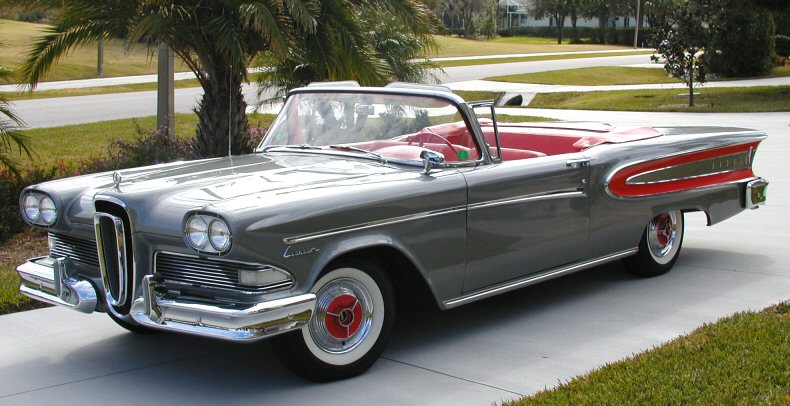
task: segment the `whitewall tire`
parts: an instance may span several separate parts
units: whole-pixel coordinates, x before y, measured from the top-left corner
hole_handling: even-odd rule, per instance
[[[272,338],[272,342],[278,358],[291,370],[298,375],[313,381],[328,381],[346,378],[360,374],[373,365],[383,350],[394,322],[395,306],[394,294],[390,280],[382,268],[372,262],[364,260],[354,260],[339,263],[320,277],[311,290],[317,297],[317,304],[310,322],[299,331]]]

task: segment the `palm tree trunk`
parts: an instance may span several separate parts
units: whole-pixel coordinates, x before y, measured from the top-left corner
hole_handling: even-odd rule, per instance
[[[204,95],[195,111],[199,117],[199,121],[195,137],[193,141],[193,148],[199,157],[213,157],[226,156],[231,152],[235,155],[249,152],[248,141],[249,143],[248,122],[246,115],[246,104],[241,91],[241,77],[232,73],[228,69],[218,71],[217,77],[226,80],[208,80],[203,83]],[[228,139],[229,133],[232,140],[229,145]],[[231,79],[227,80],[230,74]]]

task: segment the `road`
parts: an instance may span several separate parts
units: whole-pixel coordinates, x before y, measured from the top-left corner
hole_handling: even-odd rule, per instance
[[[768,206],[744,213],[713,227],[706,227],[703,214],[688,215],[684,247],[675,268],[666,275],[645,280],[629,276],[617,262],[444,312],[428,309],[401,314],[384,355],[365,375],[345,381],[318,385],[298,380],[281,367],[268,344],[237,345],[167,334],[140,336],[125,332],[101,314],[85,315],[57,308],[0,316],[0,404],[16,405],[127,404],[256,404],[279,405],[310,404],[334,405],[367,404],[486,405],[532,393],[665,342],[725,315],[790,299],[790,236],[782,225],[790,224],[790,182],[787,178],[790,143],[787,113],[728,114],[593,112],[526,109],[528,114],[570,119],[658,125],[714,125],[754,127],[770,134],[757,153],[755,171],[770,180]]]
[[[156,115],[156,91],[58,98],[24,100],[13,102],[13,107],[29,128],[49,127],[117,119],[149,116]],[[597,66],[611,66],[649,62],[649,55],[631,55],[624,56],[496,64],[491,65],[447,68],[440,79],[444,83],[481,79],[489,76]],[[179,113],[188,113],[192,112],[202,94],[202,89],[198,88],[176,89],[175,110]],[[244,95],[249,106],[257,103],[257,87],[249,85],[244,87]]]

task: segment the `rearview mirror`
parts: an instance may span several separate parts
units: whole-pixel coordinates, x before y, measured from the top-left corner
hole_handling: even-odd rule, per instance
[[[429,174],[431,169],[443,167],[443,163],[445,159],[444,155],[438,152],[433,151],[429,150],[424,150],[420,153],[420,157],[423,161],[424,169],[422,173],[425,175]]]

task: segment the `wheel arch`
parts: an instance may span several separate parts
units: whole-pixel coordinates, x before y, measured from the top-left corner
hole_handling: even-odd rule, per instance
[[[431,300],[436,305],[440,307],[436,293],[428,278],[419,269],[413,260],[402,250],[391,244],[378,243],[364,246],[359,246],[336,252],[334,256],[327,260],[316,275],[316,280],[326,271],[347,260],[361,258],[375,263],[384,269],[392,282],[398,304],[420,304]]]

